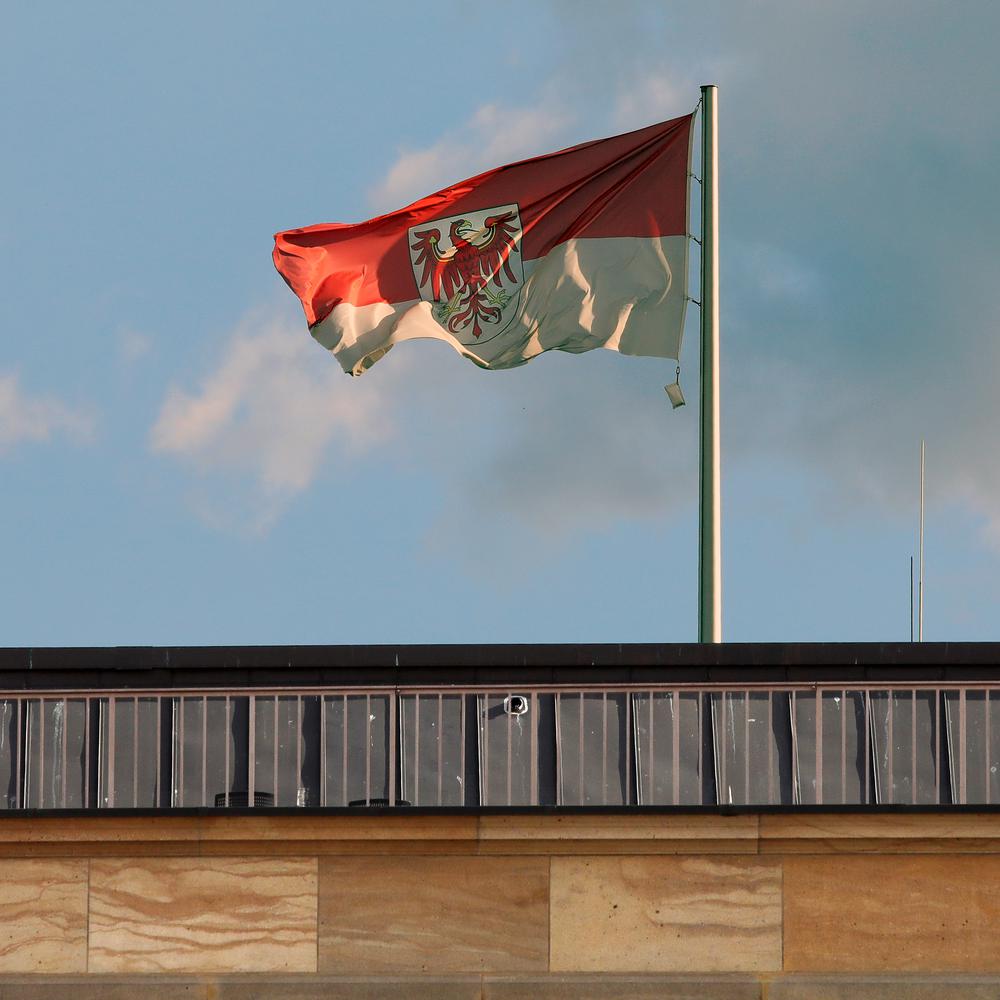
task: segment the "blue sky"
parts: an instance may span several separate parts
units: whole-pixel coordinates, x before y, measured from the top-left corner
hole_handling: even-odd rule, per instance
[[[483,373],[437,342],[404,343],[364,378],[349,380],[309,337],[297,304],[270,265],[271,234],[300,224],[361,220],[494,164],[679,115],[694,107],[701,82],[720,85],[725,637],[731,640],[892,640],[908,638],[908,564],[915,547],[918,441],[928,438],[926,639],[1000,639],[1000,479],[996,273],[1000,272],[1000,73],[993,52],[1000,16],[994,3],[623,3],[566,3],[430,4],[31,4],[7,12],[0,48],[2,334],[0,338],[0,642],[6,645],[484,641],[687,641],[696,638],[697,314],[690,315],[681,376],[691,405],[672,414],[662,394],[670,364],[610,354],[547,355],[514,372]]]

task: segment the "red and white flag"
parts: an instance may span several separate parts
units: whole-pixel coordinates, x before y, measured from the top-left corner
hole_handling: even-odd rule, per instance
[[[361,374],[399,341],[423,337],[444,340],[484,369],[512,368],[549,349],[579,353],[602,346],[629,355],[679,358],[686,303],[688,256],[688,182],[693,115],[501,167],[453,185],[392,213],[358,224],[325,224],[277,233],[273,257],[277,269],[302,302],[313,337],[334,353],[347,373]]]

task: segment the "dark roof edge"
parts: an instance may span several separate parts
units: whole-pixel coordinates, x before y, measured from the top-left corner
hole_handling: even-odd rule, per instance
[[[994,663],[1000,661],[1000,641],[996,642],[877,642],[701,643],[405,644],[328,645],[44,647],[0,647],[0,670],[12,667],[87,666],[97,663],[128,663],[132,668],[207,665],[214,667],[251,666],[405,667],[490,665],[509,666],[593,665],[698,666],[773,665],[779,663],[799,665],[901,663]]]
[[[844,681],[1000,681],[1000,642],[898,643],[553,644],[499,644],[108,647],[38,647],[0,648],[0,688],[26,688],[185,687],[426,684],[594,683]]]

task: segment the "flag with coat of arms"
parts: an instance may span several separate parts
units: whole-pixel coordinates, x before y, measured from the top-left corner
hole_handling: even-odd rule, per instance
[[[511,369],[550,349],[579,353],[601,347],[632,355],[678,359],[687,300],[689,175],[693,114],[664,123],[499,167],[448,187],[395,212],[356,224],[332,223],[285,231],[275,235],[274,264],[302,303],[313,337],[336,356],[346,373],[360,375],[400,341],[417,338],[442,339],[484,369]]]

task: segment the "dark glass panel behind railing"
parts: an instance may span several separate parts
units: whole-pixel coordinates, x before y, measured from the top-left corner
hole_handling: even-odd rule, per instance
[[[0,694],[0,812],[26,809],[348,807],[378,805],[433,808],[542,807],[841,806],[991,804],[1000,801],[1000,686],[960,685],[758,686],[742,688],[720,685],[489,688],[387,689],[98,693]]]

